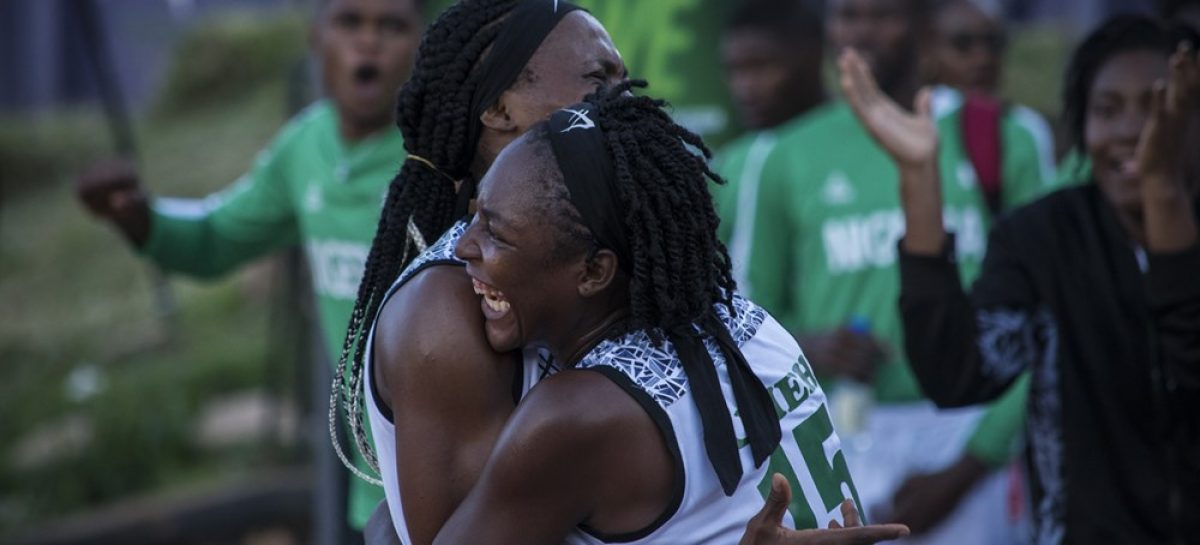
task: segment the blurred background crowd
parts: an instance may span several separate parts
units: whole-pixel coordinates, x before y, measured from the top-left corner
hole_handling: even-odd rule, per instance
[[[7,0],[0,4],[0,305],[0,543],[349,543],[379,495],[350,480],[331,451],[328,430],[329,383],[375,222],[342,202],[348,190],[283,180],[293,198],[270,184],[308,168],[334,171],[334,182],[379,197],[400,162],[399,135],[366,133],[348,143],[306,135],[359,105],[365,124],[391,115],[391,95],[407,75],[421,29],[449,0],[394,0],[396,15],[373,22],[328,19],[316,0]],[[918,14],[907,0],[593,0],[580,2],[608,27],[632,75],[650,81],[649,93],[669,99],[674,116],[720,151],[713,164],[731,184],[714,190],[739,286],[793,331],[829,393],[833,416],[868,515],[875,521],[900,520],[928,543],[1028,543],[1036,541],[1030,515],[1045,490],[1031,491],[1025,430],[1030,378],[1022,374],[991,404],[939,412],[927,401],[905,357],[896,244],[904,225],[894,185],[877,181],[895,175],[889,161],[839,98],[835,57],[844,46],[860,50],[883,91],[907,107],[922,86],[933,86],[932,110],[942,134],[941,171],[961,192],[945,191],[946,218],[965,280],[978,275],[993,218],[1053,191],[1085,181],[1091,166],[1062,119],[1065,64],[1081,37],[1114,15],[1134,12],[1200,28],[1200,2],[1185,0],[933,0]],[[392,38],[368,62],[337,51],[339,37],[369,23]],[[311,139],[312,155],[299,154],[284,168],[274,146],[288,139]],[[221,225],[252,224],[231,236]],[[117,226],[106,230],[87,210]]]

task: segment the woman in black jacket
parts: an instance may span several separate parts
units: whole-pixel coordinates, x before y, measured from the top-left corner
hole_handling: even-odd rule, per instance
[[[906,350],[925,393],[943,408],[986,402],[1000,395],[1023,370],[1032,371],[1027,430],[1036,543],[1200,543],[1200,244],[1197,237],[1200,177],[1200,65],[1188,36],[1144,17],[1126,16],[1113,19],[1092,34],[1076,49],[1067,73],[1064,97],[1066,123],[1092,165],[1089,183],[1056,192],[1001,219],[994,228],[981,274],[969,293],[960,286],[950,235],[943,230],[936,162],[937,137],[925,94],[917,99],[916,115],[902,111],[877,89],[861,59],[851,51],[841,57],[842,87],[859,117],[899,166],[907,232],[899,247],[902,282],[900,304],[906,331]]]

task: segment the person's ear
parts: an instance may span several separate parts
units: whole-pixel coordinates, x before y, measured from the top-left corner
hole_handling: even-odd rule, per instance
[[[480,117],[480,121],[485,128],[501,133],[511,133],[518,130],[517,124],[510,113],[510,108],[508,102],[508,92],[504,92],[495,104],[487,109]]]
[[[606,290],[612,283],[619,269],[619,259],[613,251],[606,249],[599,249],[584,264],[584,269],[581,274],[578,289],[579,295],[583,297],[592,297]]]

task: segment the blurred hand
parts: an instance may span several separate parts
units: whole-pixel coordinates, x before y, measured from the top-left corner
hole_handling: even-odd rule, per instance
[[[1143,189],[1156,190],[1155,184],[1176,185],[1184,183],[1187,161],[1195,159],[1197,113],[1200,109],[1200,59],[1185,41],[1169,59],[1169,77],[1167,82],[1158,82],[1155,88],[1150,118],[1142,130],[1136,153],[1136,168],[1143,181]]]
[[[847,377],[868,384],[873,380],[877,368],[887,359],[887,348],[868,334],[856,332],[844,327],[832,331],[798,336],[798,341],[806,357],[817,373],[827,376]]]
[[[938,138],[930,107],[930,90],[924,87],[918,94],[914,106],[915,114],[905,111],[879,89],[867,63],[852,49],[846,49],[839,58],[840,84],[845,97],[857,117],[876,141],[902,169],[906,167],[915,167],[936,163]]]
[[[828,529],[796,530],[781,526],[784,514],[791,500],[790,486],[783,476],[777,473],[772,476],[772,487],[762,509],[748,523],[739,545],[868,545],[900,538],[909,535],[908,527],[897,524],[862,526],[858,514],[850,500],[845,500],[841,505],[841,511],[846,524],[842,526],[835,521],[831,521]]]
[[[142,187],[136,171],[132,163],[124,160],[114,159],[96,163],[90,166],[79,175],[76,181],[76,190],[78,197],[88,211],[94,215],[109,221],[116,225],[123,234],[136,245],[141,246],[148,236],[150,225],[150,211],[147,194]]]
[[[937,255],[941,250],[946,235],[942,221],[942,205],[937,161],[938,137],[930,106],[930,89],[922,88],[915,98],[914,113],[905,111],[880,90],[866,62],[852,49],[846,49],[839,58],[840,85],[847,100],[857,117],[874,139],[894,161],[900,173],[901,200],[905,214],[906,230],[902,245],[907,252],[923,255]]]
[[[950,515],[975,484],[987,474],[987,467],[980,461],[966,453],[958,462],[940,471],[910,476],[899,488],[893,497],[890,521],[904,524],[910,527],[915,535],[920,535],[931,530]]]

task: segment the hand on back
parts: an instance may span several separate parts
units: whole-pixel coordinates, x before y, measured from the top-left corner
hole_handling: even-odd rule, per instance
[[[76,179],[76,192],[79,199],[89,212],[116,225],[128,239],[138,246],[144,243],[149,233],[150,221],[150,212],[147,195],[140,183],[138,174],[130,161],[113,159],[96,163],[87,168]]]

